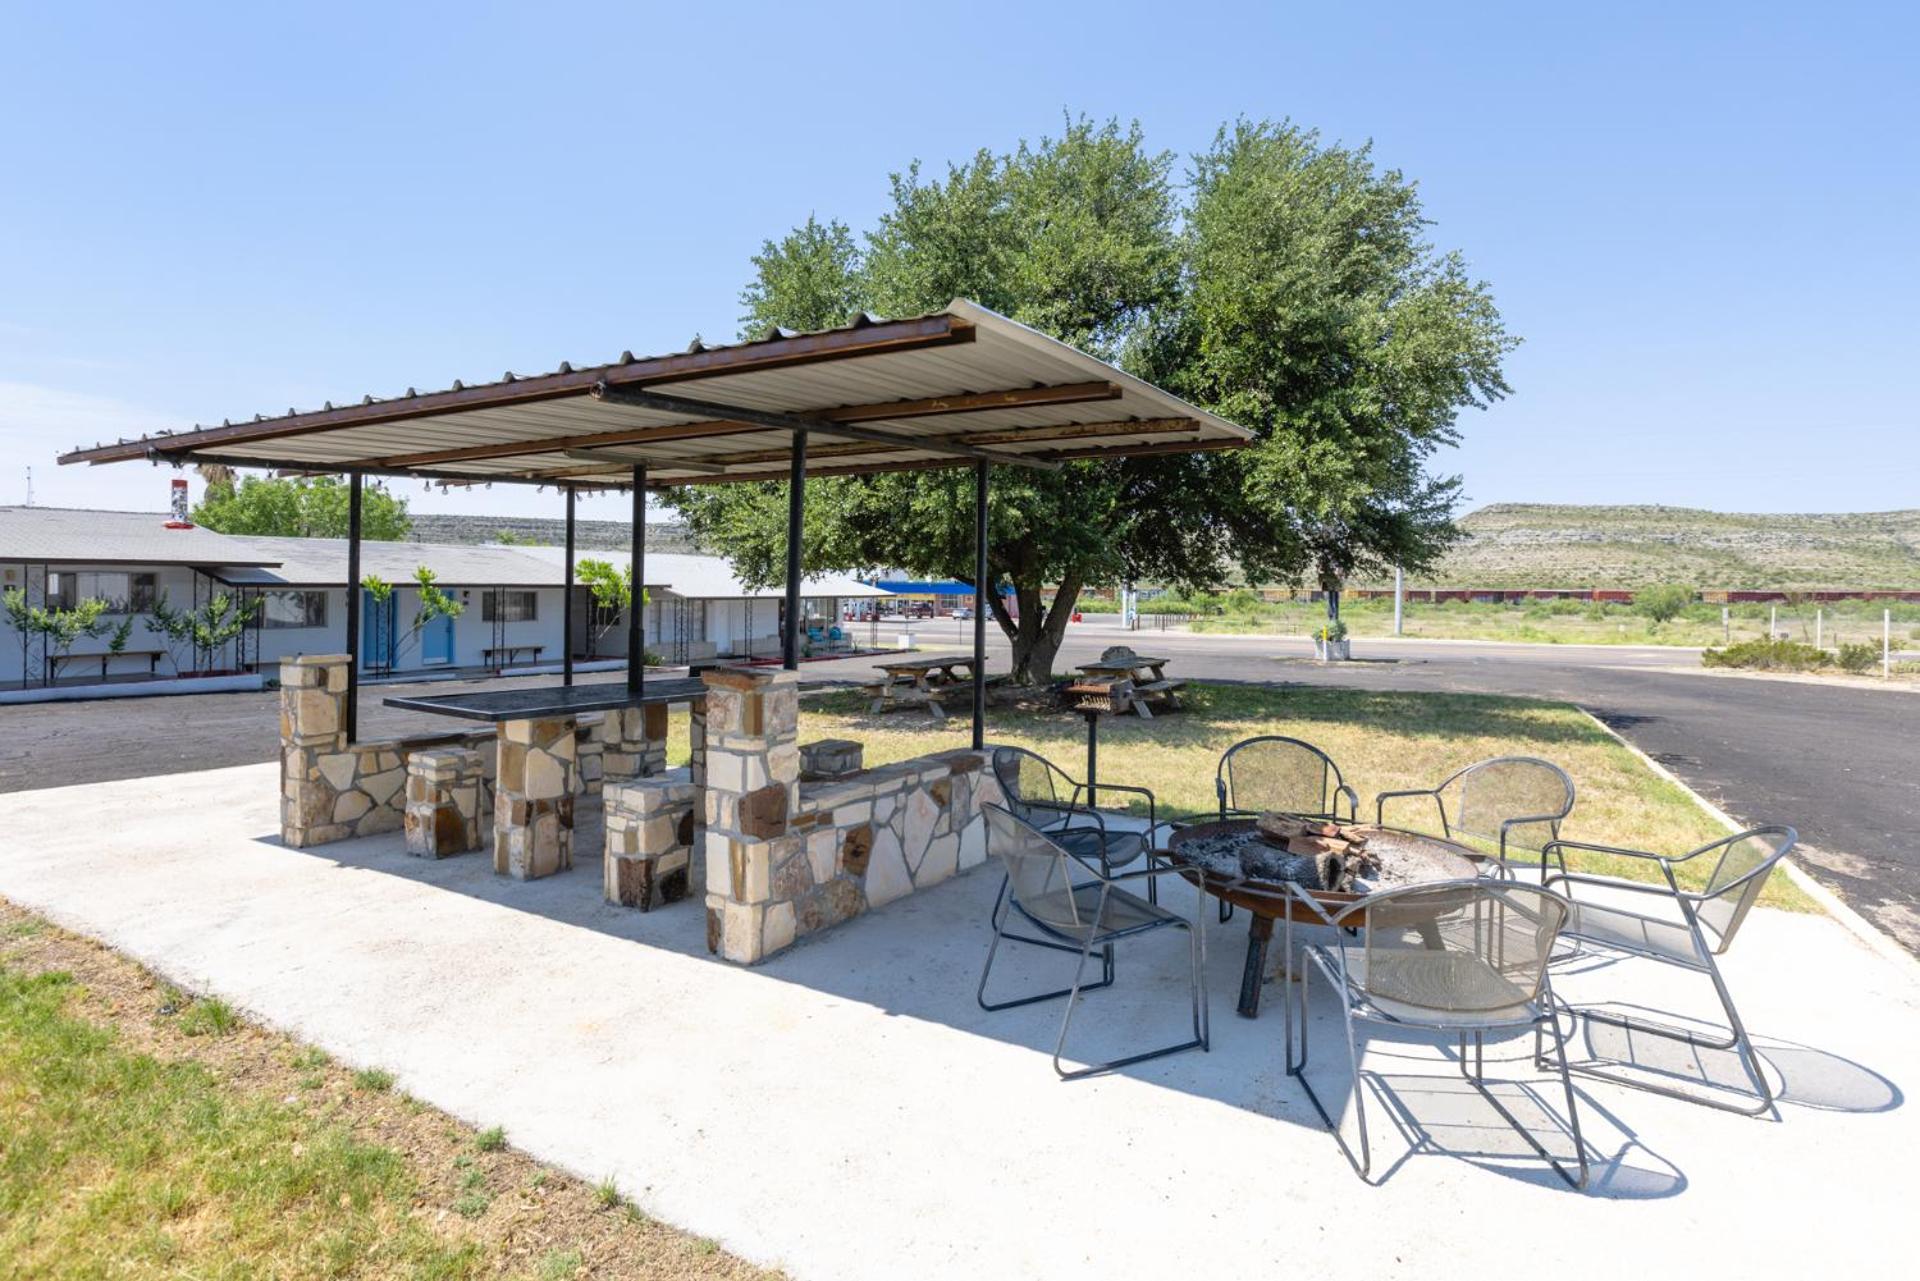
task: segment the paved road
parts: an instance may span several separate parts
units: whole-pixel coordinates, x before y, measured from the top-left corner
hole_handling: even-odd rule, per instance
[[[1197,637],[1181,633],[1140,632],[1129,638],[1138,650],[1168,655],[1178,676],[1392,689],[1515,694],[1564,699],[1587,707],[1728,812],[1743,820],[1792,822],[1812,848],[1806,860],[1821,879],[1912,950],[1920,946],[1920,694],[1701,675],[1667,670],[1691,655],[1641,648],[1360,641],[1364,661],[1327,668],[1310,663],[1308,643],[1287,638]],[[0,792],[271,760],[277,751],[276,695],[263,693],[0,707]],[[371,692],[363,701],[363,732],[371,735],[446,729],[444,721],[380,707]],[[1072,629],[1060,665],[1089,660],[1120,637],[1115,626],[1093,619]],[[920,644],[967,649],[966,629],[946,621],[917,627]],[[807,665],[809,677],[870,675],[870,658]],[[381,688],[380,694],[406,689],[448,690],[442,685]],[[586,676],[583,680],[618,680],[615,673]]]

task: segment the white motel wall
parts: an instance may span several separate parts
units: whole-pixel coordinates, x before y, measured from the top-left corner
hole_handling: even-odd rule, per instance
[[[121,655],[106,659],[111,682],[174,678],[190,671],[273,672],[284,658],[341,651],[346,645],[347,547],[344,540],[243,537],[167,527],[165,515],[0,506],[0,590],[19,590],[30,605],[71,603],[99,594],[112,602],[100,636],[76,640],[50,679],[42,645],[0,622],[0,691],[97,684],[112,629],[129,616],[135,620]],[[389,635],[399,643],[386,666],[394,675],[557,664],[562,658],[564,552],[558,548],[454,545],[363,541],[361,572],[394,584]],[[645,646],[671,664],[778,652],[781,591],[746,589],[721,558],[664,553],[645,560],[648,601],[642,620]],[[147,624],[153,600],[162,596],[176,608],[191,607],[220,594],[238,597],[259,610],[257,622],[215,654],[174,656]],[[572,603],[576,660],[626,657],[625,618],[596,608],[587,587],[576,585]],[[837,624],[844,600],[886,595],[850,578],[826,576],[804,584],[805,617],[823,632]],[[420,596],[412,578],[420,565],[433,570],[437,586],[465,606],[459,616],[410,635]],[[371,599],[362,594],[363,661],[380,657],[381,641]],[[625,567],[625,553],[579,552]]]

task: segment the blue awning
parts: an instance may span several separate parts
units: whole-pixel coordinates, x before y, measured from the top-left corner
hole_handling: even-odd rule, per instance
[[[870,585],[889,592],[906,595],[961,596],[971,597],[975,591],[974,586],[954,580],[920,581],[907,580],[880,580]],[[1012,586],[1002,584],[997,591],[1003,596],[1011,596],[1013,592]]]

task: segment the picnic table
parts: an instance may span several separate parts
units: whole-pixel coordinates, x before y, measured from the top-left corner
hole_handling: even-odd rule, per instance
[[[957,687],[971,687],[975,674],[975,660],[971,655],[952,654],[932,656],[919,656],[876,663],[883,677],[867,685],[864,690],[872,699],[870,711],[875,714],[899,708],[924,707],[937,723],[944,723],[946,714],[941,699]]]
[[[1179,711],[1177,694],[1186,682],[1166,678],[1164,668],[1171,660],[1167,658],[1141,655],[1124,646],[1114,646],[1105,651],[1099,661],[1078,665],[1078,670],[1090,679],[1103,680],[1126,690],[1124,700],[1128,706],[1114,706],[1115,714],[1130,710],[1143,719],[1151,719],[1155,708],[1162,711]]]

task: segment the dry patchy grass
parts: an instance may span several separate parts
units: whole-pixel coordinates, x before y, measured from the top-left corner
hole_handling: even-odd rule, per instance
[[[1363,816],[1371,817],[1373,796],[1380,791],[1435,785],[1456,769],[1487,757],[1510,754],[1541,756],[1565,768],[1575,781],[1579,800],[1562,834],[1571,839],[1679,854],[1725,833],[1682,789],[1657,775],[1577,708],[1557,702],[1494,696],[1217,684],[1188,685],[1185,711],[1145,721],[1130,717],[1102,721],[1098,764],[1101,778],[1151,787],[1164,817],[1202,817],[1216,811],[1214,780],[1218,759],[1228,745],[1254,735],[1285,733],[1326,749],[1361,796]],[[803,701],[800,738],[851,737],[866,744],[866,763],[875,765],[968,744],[968,723],[957,715],[944,730],[932,730],[918,712],[871,715],[859,695],[831,694]],[[990,711],[989,739],[1034,749],[1079,776],[1085,761],[1085,721],[1069,711],[995,708]],[[1646,879],[1658,873],[1640,861],[1593,858],[1576,864],[1587,870]],[[1783,876],[1775,876],[1761,901],[1796,910],[1811,910],[1811,902]],[[686,759],[682,736],[670,746],[670,756]]]
[[[381,1088],[316,1049],[245,1022],[229,1008],[183,994],[107,948],[58,930],[0,899],[0,1276],[62,1277],[656,1278],[660,1279],[772,1277],[702,1240],[651,1220],[623,1200],[609,1206],[587,1184],[513,1150],[498,1129],[477,1131],[391,1088]]]

